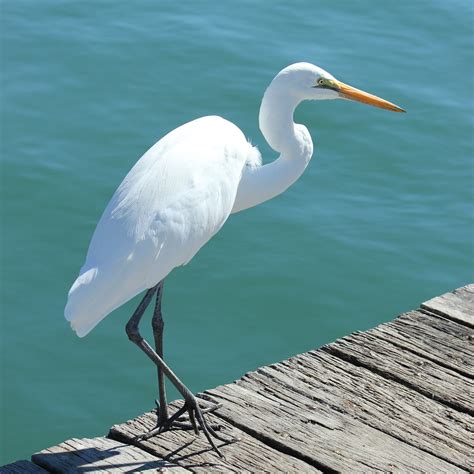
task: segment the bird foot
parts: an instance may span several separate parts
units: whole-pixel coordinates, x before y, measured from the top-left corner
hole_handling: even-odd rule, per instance
[[[195,434],[199,435],[200,430],[203,432],[211,446],[221,458],[223,456],[216,445],[213,438],[214,438],[227,444],[238,440],[216,432],[221,430],[223,426],[216,424],[210,424],[203,415],[213,412],[222,406],[221,404],[216,404],[204,401],[200,399],[199,404],[196,397],[190,396],[184,403],[172,416],[165,418],[160,415],[159,405],[156,401],[158,418],[157,425],[152,429],[146,433],[136,438],[136,441],[146,440],[154,436],[174,429],[189,430],[194,430]]]
[[[171,422],[166,409],[165,414],[161,413],[158,400],[155,400],[157,417],[158,417],[156,428],[162,427],[161,432],[162,432],[174,429],[189,430],[194,430],[194,426],[190,421],[189,413],[185,413],[175,419],[175,421]],[[220,403],[214,403],[199,399],[199,404],[202,414],[214,412],[223,405]],[[209,423],[209,426],[215,431],[219,431],[222,429],[222,425],[215,423]]]
[[[202,414],[209,413],[211,413],[222,407],[222,403],[214,403],[201,399],[199,399],[199,405]],[[190,418],[188,413],[184,413],[184,414],[178,417],[176,421],[179,422],[189,422]],[[216,424],[210,426],[216,426],[219,431],[222,427],[223,426]]]

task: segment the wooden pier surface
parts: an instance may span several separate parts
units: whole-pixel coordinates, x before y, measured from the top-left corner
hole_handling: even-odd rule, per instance
[[[240,440],[220,447],[226,459],[221,459],[212,451],[204,437],[183,431],[170,431],[145,441],[137,442],[135,438],[155,425],[156,415],[150,412],[111,428],[107,436],[88,439],[71,439],[33,455],[31,461],[20,461],[0,468],[1,473],[94,472],[150,472],[165,471],[190,472],[366,472],[371,471],[400,472],[474,472],[474,285],[469,285],[423,303],[418,310],[405,313],[393,321],[364,332],[355,333],[320,348],[246,374],[236,382],[205,391],[200,397],[222,403],[222,408],[208,417],[210,421],[221,425],[223,432]]]

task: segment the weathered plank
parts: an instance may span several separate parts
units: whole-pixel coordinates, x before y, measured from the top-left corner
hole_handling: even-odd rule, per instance
[[[47,474],[48,472],[39,466],[26,460],[20,460],[13,463],[6,465],[0,467],[0,474]]]
[[[473,400],[474,388],[473,380],[414,353],[405,351],[391,341],[390,337],[377,328],[363,333],[355,333],[336,341],[322,349],[353,363],[363,366],[387,378],[402,383],[423,394],[456,409],[470,414],[474,414]]]
[[[346,413],[373,427],[409,444],[466,469],[474,469],[472,454],[474,450],[474,439],[472,435],[474,420],[470,415],[458,412],[398,383],[384,378],[362,367],[355,366],[335,356],[319,351],[312,352],[295,356],[284,362],[260,369],[245,376],[266,387],[282,391],[295,391],[302,394],[312,401],[315,410],[319,409],[318,404],[325,404],[338,411]]]
[[[470,284],[453,291],[434,298],[422,303],[421,308],[447,317],[463,324],[474,327],[474,284]]]
[[[293,390],[281,390],[281,384],[262,383],[248,376],[235,384],[221,386],[205,392],[205,396],[215,401],[223,402],[223,406],[219,411],[219,415],[249,433],[281,451],[289,453],[325,471],[357,472],[375,470],[394,472],[465,472],[456,466],[420,450],[367,425],[354,418],[323,403],[315,403],[314,399]]]
[[[89,439],[71,439],[33,455],[31,460],[36,464],[53,473],[78,472],[98,473],[103,472],[155,472],[159,471],[188,472],[184,469],[168,461],[160,459],[134,446],[129,446],[107,438],[100,437]]]
[[[156,416],[155,412],[149,412],[125,423],[113,426],[109,433],[109,437],[128,443],[133,443],[145,450],[170,461],[194,472],[241,472],[245,471],[260,472],[321,472],[305,462],[270,447],[213,414],[208,414],[209,423],[222,425],[221,433],[226,436],[240,439],[236,443],[226,444],[220,442],[216,443],[226,459],[221,459],[210,448],[209,444],[203,435],[196,437],[192,431],[172,430],[146,440],[136,442],[135,437],[144,433],[156,425]],[[176,402],[172,404],[173,410],[182,404]]]
[[[400,347],[458,372],[467,377],[474,378],[474,342],[470,336],[472,332],[469,328],[444,318],[431,316],[428,314],[417,311],[413,311],[404,314],[392,322],[378,326],[376,330],[381,339],[386,337],[392,343]]]
[[[201,394],[202,398],[224,403],[217,413],[208,415],[209,422],[221,425],[223,434],[241,439],[234,443],[217,443],[227,459],[219,458],[202,435],[198,438],[190,431],[172,430],[141,442],[135,439],[155,425],[156,415],[151,412],[111,428],[109,438],[71,439],[32,456],[35,465],[23,460],[0,468],[0,473],[33,472],[153,472],[166,470],[186,472],[321,472],[397,471],[402,472],[474,472],[473,404],[474,390],[474,353],[472,328],[474,324],[474,285],[469,285],[423,303],[421,309],[404,314],[395,320],[363,333],[356,333],[316,351],[309,352],[247,374],[235,383],[219,387]]]

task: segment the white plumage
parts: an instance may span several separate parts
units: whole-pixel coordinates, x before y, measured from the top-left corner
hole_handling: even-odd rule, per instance
[[[163,359],[163,321],[161,306],[164,279],[173,268],[186,264],[207,241],[220,229],[231,213],[240,211],[270,199],[283,192],[302,175],[312,156],[313,144],[307,127],[293,122],[293,111],[302,100],[350,98],[395,111],[402,111],[397,106],[341,83],[324,70],[307,63],[298,63],[284,69],[274,78],[263,97],[259,117],[260,128],[269,145],[280,154],[276,160],[263,166],[259,152],[247,142],[242,132],[233,124],[217,116],[206,117],[187,123],[166,135],[141,157],[122,182],[102,215],[92,238],[85,263],[69,293],[65,316],[79,337],[85,336],[109,313],[142,291],[148,290],[125,327],[127,335],[156,365],[158,378],[157,425],[138,439],[146,439],[174,427],[184,426],[180,418],[186,411],[192,428],[198,434],[198,426],[204,433],[212,448],[222,456],[213,438],[229,443],[229,439],[217,433],[205,419],[202,404],[182,382]],[[152,320],[155,351],[140,333],[139,325],[149,303],[156,297]],[[165,376],[184,398],[183,406],[170,417],[166,398]],[[219,405],[212,405],[206,411],[218,410]]]
[[[221,227],[231,213],[242,172],[246,164],[254,166],[258,163],[259,152],[249,144],[240,130],[230,122],[217,116],[209,116],[192,121],[174,130],[162,138],[141,157],[122,182],[104,212],[93,235],[85,262],[69,293],[65,316],[79,337],[85,336],[109,313],[139,293],[160,281],[174,268],[188,262],[195,254]]]
[[[187,263],[204,244],[219,230],[231,213],[257,205],[281,193],[299,178],[311,159],[313,148],[311,137],[305,126],[293,123],[293,113],[300,101],[343,98],[357,100],[395,111],[403,111],[395,105],[341,83],[323,69],[308,63],[297,63],[282,70],[273,80],[265,93],[260,110],[259,121],[260,128],[269,145],[280,154],[278,159],[262,167],[259,152],[248,143],[240,129],[223,118],[213,116],[197,119],[170,132],[145,153],[128,174],[115,193],[103,214],[92,238],[85,263],[69,293],[65,316],[79,337],[85,336],[109,313],[142,291],[155,286],[174,268]]]

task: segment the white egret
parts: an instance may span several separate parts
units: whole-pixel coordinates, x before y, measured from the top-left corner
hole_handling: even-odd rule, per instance
[[[164,278],[176,267],[185,265],[212,236],[216,234],[231,214],[255,206],[280,194],[300,177],[312,157],[313,145],[310,134],[305,126],[293,122],[294,110],[303,100],[352,99],[396,112],[403,112],[398,106],[340,82],[323,69],[308,63],[297,63],[287,67],[277,74],[265,92],[259,114],[260,130],[272,149],[281,154],[275,161],[262,166],[260,152],[248,142],[240,129],[229,121],[217,116],[207,116],[182,125],[162,138],[141,157],[119,186],[105,210],[92,237],[85,263],[69,292],[65,316],[79,337],[85,336],[108,314],[144,290],[146,294],[126,326],[127,335],[157,365],[159,393],[157,428],[145,436],[149,436],[175,426],[183,426],[182,415],[186,413],[196,434],[200,426],[214,449],[218,452],[212,437],[222,439],[205,420],[203,413],[212,408],[202,408],[195,397],[164,362],[162,345],[163,327],[161,304]],[[152,323],[155,342],[154,350],[139,333],[139,320],[156,293],[156,300]],[[168,413],[164,377],[169,379],[185,399],[183,407],[170,417]]]

